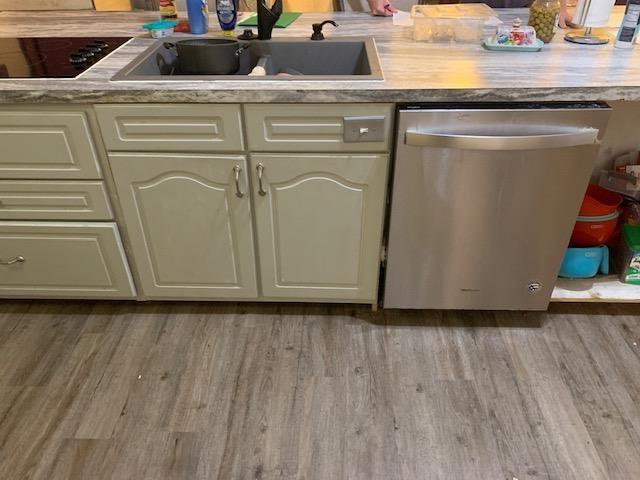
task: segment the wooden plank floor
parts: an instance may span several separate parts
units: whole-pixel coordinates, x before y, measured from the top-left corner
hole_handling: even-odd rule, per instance
[[[0,302],[0,479],[18,479],[334,479],[514,479],[640,479],[640,307],[625,305],[553,305],[549,313],[369,312],[366,307],[243,304],[28,302]]]

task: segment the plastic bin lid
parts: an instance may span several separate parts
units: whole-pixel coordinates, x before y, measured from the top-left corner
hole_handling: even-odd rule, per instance
[[[472,3],[470,4],[454,4],[432,5],[413,5],[411,11],[411,16],[414,18],[418,17],[423,18],[482,20],[493,17],[497,17],[497,13],[487,5],[482,3]]]
[[[640,225],[632,225],[624,224],[623,227],[623,235],[628,247],[634,250],[640,250]]]
[[[143,25],[142,28],[149,30],[164,29],[171,28],[177,26],[178,22],[174,20],[156,20],[158,21],[151,22]]]

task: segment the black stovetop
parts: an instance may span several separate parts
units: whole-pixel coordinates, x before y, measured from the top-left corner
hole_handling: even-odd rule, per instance
[[[128,41],[132,37],[56,37],[26,38],[0,38],[0,79],[5,78],[74,78],[113,51]]]

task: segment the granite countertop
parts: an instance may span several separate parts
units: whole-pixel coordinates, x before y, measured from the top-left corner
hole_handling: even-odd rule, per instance
[[[288,28],[274,30],[274,36],[307,37],[311,32],[311,23],[333,17],[340,25],[338,29],[326,28],[326,36],[370,35],[375,37],[385,81],[289,81],[111,82],[110,78],[153,42],[148,38],[136,38],[76,79],[54,80],[0,79],[0,103],[35,102],[61,103],[152,102],[209,102],[213,103],[250,102],[397,102],[438,101],[511,101],[640,100],[640,47],[630,50],[615,49],[611,44],[604,46],[582,46],[564,42],[562,32],[539,53],[507,53],[486,51],[479,45],[422,43],[411,40],[411,28],[393,26],[390,18],[372,17],[365,13],[337,13],[333,14],[305,14]],[[125,13],[85,12],[0,12],[0,37],[23,36],[71,36],[75,35],[132,36],[145,35],[139,26],[157,17],[153,12]],[[502,20],[510,23],[517,15],[526,20],[527,9],[506,9],[499,11]],[[624,10],[617,7],[610,21],[610,32],[615,35]],[[217,20],[212,15],[211,24],[216,26]]]

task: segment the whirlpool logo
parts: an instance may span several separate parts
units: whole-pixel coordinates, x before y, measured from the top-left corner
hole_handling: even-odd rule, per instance
[[[535,282],[530,282],[528,285],[528,289],[529,293],[534,294],[541,290],[542,288],[542,284],[539,282],[537,282],[533,281]]]

